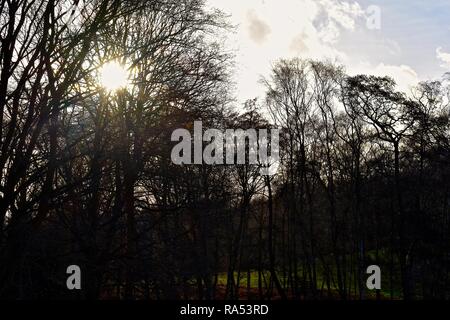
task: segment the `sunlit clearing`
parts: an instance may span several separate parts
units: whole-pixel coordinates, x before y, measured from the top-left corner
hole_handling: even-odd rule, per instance
[[[103,87],[109,91],[115,91],[119,89],[124,88],[128,85],[128,80],[129,76],[127,71],[125,67],[117,62],[113,61],[105,64],[101,67],[100,72],[100,82]]]

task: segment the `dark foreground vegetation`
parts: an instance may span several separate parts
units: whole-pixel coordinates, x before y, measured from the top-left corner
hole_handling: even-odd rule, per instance
[[[231,56],[215,40],[230,30],[222,13],[206,10],[202,0],[161,0],[139,1],[98,0],[77,2],[57,0],[0,0],[0,298],[17,299],[31,298],[212,299],[446,299],[450,297],[450,145],[448,88],[441,82],[420,83],[410,94],[400,93],[390,78],[366,76],[347,77],[344,69],[323,61],[281,60],[273,66],[272,76],[263,81],[268,91],[265,99],[247,101],[245,108],[233,105],[229,79]],[[257,165],[214,166],[204,165],[175,166],[171,161],[171,133],[178,128],[192,128],[194,120],[202,120],[204,128],[263,128],[274,126],[282,128],[280,169],[275,176],[261,176]],[[103,63],[115,59],[130,66],[132,86],[113,93],[104,90],[95,75]],[[370,293],[366,288],[366,267],[375,264],[382,268],[382,290]],[[70,291],[66,289],[67,265],[80,265],[82,272],[82,291]]]

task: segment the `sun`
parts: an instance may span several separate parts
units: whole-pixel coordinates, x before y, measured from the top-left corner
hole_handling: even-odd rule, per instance
[[[99,79],[100,83],[106,90],[111,91],[116,91],[123,88],[127,87],[129,83],[129,74],[125,66],[116,61],[112,61],[107,63],[106,63],[101,67],[99,75]]]

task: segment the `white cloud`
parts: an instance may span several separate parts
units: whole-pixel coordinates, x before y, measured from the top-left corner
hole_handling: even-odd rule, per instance
[[[355,58],[353,51],[347,51],[339,45],[342,37],[354,32],[362,33],[366,28],[365,11],[356,1],[348,0],[285,0],[281,1],[271,0],[207,0],[210,6],[218,8],[231,15],[231,23],[238,26],[235,34],[231,36],[230,43],[231,47],[236,50],[236,61],[235,78],[238,102],[241,103],[250,98],[263,97],[265,89],[259,84],[260,76],[269,76],[273,63],[279,59],[296,57],[320,60],[326,59],[345,65],[350,74],[370,74],[378,76],[390,76],[397,82],[399,91],[410,92],[411,87],[417,85],[419,78],[415,70],[410,65],[382,63],[376,54]],[[382,41],[378,40],[384,51],[388,51],[392,55],[400,56],[402,52],[401,48],[397,42],[383,37]],[[440,57],[445,59],[450,67],[450,55],[439,50]],[[361,59],[368,62],[360,64]]]
[[[271,0],[208,0],[209,5],[230,14],[231,24],[237,25],[236,33],[230,36],[229,43],[230,47],[236,51],[236,72],[235,79],[238,99],[240,103],[247,99],[262,95],[264,91],[258,83],[260,76],[269,76],[272,63],[281,58],[299,57],[303,58],[324,59],[343,62],[349,60],[345,53],[335,47],[343,31],[355,30],[358,20],[363,25],[364,12],[356,1],[328,0],[285,0],[281,1]]]
[[[350,3],[346,1],[326,0],[319,0],[323,10],[325,10],[327,15],[330,20],[336,22],[342,27],[348,30],[354,30],[357,19],[364,16],[365,12],[357,2]]]
[[[436,54],[437,58],[443,62],[441,65],[442,68],[449,69],[450,67],[450,53],[445,52],[441,47],[438,47],[436,50]]]
[[[420,81],[419,77],[416,71],[411,67],[407,65],[389,65],[382,63],[375,66],[368,63],[361,63],[360,65],[354,66],[349,67],[348,70],[351,75],[362,74],[368,74],[376,76],[388,76],[394,79],[396,82],[399,90],[408,94],[411,92],[412,87],[416,86]]]

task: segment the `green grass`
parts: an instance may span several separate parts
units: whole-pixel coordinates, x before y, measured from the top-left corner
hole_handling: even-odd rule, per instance
[[[390,289],[389,287],[390,283],[389,274],[382,274],[382,288],[380,294],[383,299],[390,299]],[[321,271],[320,273],[321,268],[318,268],[316,279],[316,287],[319,291],[323,288],[324,293],[326,293],[328,288],[327,289],[326,280]],[[258,270],[251,270],[250,275],[250,288],[254,289],[258,289]],[[240,274],[239,286],[244,289],[247,288],[247,271],[242,271]],[[218,274],[217,284],[220,286],[226,286],[227,282],[227,272]],[[399,287],[395,287],[393,291],[393,299],[401,299],[401,290]],[[376,299],[376,291],[366,290],[366,297],[369,299]],[[338,293],[338,288],[336,283],[330,282],[330,289],[334,292]],[[278,277],[282,284],[287,282],[284,278],[281,272],[277,272]],[[270,272],[266,270],[262,272],[268,282],[270,278]],[[239,273],[234,272],[234,278],[236,282]],[[302,270],[299,270],[299,275],[302,275]],[[352,290],[351,295],[355,295],[354,290]],[[264,279],[263,277],[262,282],[264,288]],[[356,292],[356,296],[360,293]]]

